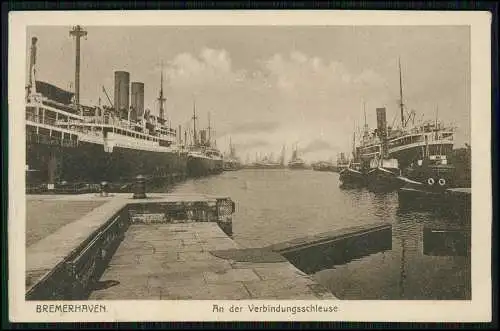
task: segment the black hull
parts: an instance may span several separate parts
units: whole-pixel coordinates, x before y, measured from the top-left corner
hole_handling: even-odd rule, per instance
[[[349,169],[345,169],[340,172],[339,180],[341,181],[343,187],[358,187],[365,186],[366,182],[366,179],[364,174],[360,172]]]
[[[435,186],[436,187],[447,188],[456,186],[455,175],[455,167],[451,166],[422,166],[418,167],[412,168],[406,170],[405,174],[409,179],[420,182],[431,187]]]
[[[399,166],[403,169],[407,167],[412,163],[414,163],[424,158],[423,149],[421,145],[417,147],[407,148],[402,150],[393,152],[389,152],[389,157],[397,159]],[[437,145],[428,145],[428,151],[429,155],[448,155],[452,152],[453,148],[453,144],[449,143],[444,143]]]
[[[54,183],[66,181],[72,183],[78,182],[93,183],[99,183],[103,181],[114,182],[130,182],[139,174],[150,178],[173,177],[185,177],[186,171],[187,154],[175,152],[157,152],[115,147],[111,153],[105,152],[102,144],[79,142],[78,146],[66,147],[55,145],[32,143],[27,142],[26,164],[35,171],[29,171],[28,183]]]
[[[189,176],[194,177],[198,177],[210,175],[215,174],[219,174],[223,172],[223,160],[218,160],[207,158],[191,156],[188,156],[187,163],[187,171]]]
[[[369,170],[366,174],[366,179],[367,185],[370,189],[374,190],[393,191],[398,189],[404,185],[404,183],[399,175],[396,171],[392,171],[382,168],[377,168]]]

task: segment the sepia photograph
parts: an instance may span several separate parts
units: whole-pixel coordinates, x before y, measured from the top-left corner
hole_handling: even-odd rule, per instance
[[[415,13],[402,13],[400,17],[378,13],[314,13],[263,14],[188,12],[117,13],[114,20],[101,13],[21,13],[17,18],[15,46],[9,80],[10,151],[10,197],[9,234],[11,315],[20,321],[252,320],[390,320],[391,312],[397,321],[486,321],[491,319],[491,193],[489,41],[490,16],[477,13],[430,14],[427,21]]]

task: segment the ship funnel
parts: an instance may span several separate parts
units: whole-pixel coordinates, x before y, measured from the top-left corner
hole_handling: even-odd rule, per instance
[[[144,83],[140,82],[132,82],[131,85],[131,106],[135,112],[136,114],[136,118],[132,118],[135,120],[141,118],[143,118],[144,114]]]
[[[377,121],[377,129],[379,138],[384,139],[386,136],[387,131],[386,114],[386,109],[384,108],[378,108],[376,109]]]
[[[122,71],[115,71],[114,76],[115,80],[114,97],[114,107],[120,118],[125,119],[128,117],[129,103],[129,95],[130,75],[128,72]]]

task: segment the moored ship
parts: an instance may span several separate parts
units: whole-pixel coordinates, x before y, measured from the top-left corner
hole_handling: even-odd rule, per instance
[[[349,161],[345,156],[345,153],[341,152],[339,156],[337,158],[336,169],[339,173],[344,169],[348,167],[349,167],[350,162]]]
[[[307,166],[305,162],[302,158],[299,157],[298,148],[296,145],[294,150],[293,150],[291,159],[288,163],[288,168],[291,169],[307,169]]]
[[[242,167],[241,161],[236,154],[235,148],[230,139],[229,146],[229,153],[228,155],[224,157],[223,164],[224,171],[232,171],[241,169]]]
[[[197,135],[196,122],[197,118],[196,113],[196,105],[193,101],[193,144],[189,147],[189,151],[187,157],[187,169],[188,175],[195,177],[199,177],[214,174],[220,174],[223,170],[223,155],[216,147],[212,145],[211,138],[211,133],[210,120],[208,127],[208,138],[206,130],[200,130],[200,135],[199,140]]]
[[[385,108],[377,108],[377,129],[370,133],[366,121],[366,115],[363,135],[360,144],[356,148],[356,152],[360,159],[364,170],[373,174],[390,177],[402,175],[407,176],[411,179],[414,173],[408,170],[418,162],[424,159],[426,154],[429,158],[443,159],[452,152],[454,130],[451,126],[446,126],[436,120],[415,124],[415,111],[405,112],[405,107],[403,100],[401,66],[399,63],[400,93],[400,116],[401,124],[399,128],[393,128],[387,125],[385,118]],[[389,171],[378,171],[382,168]],[[375,167],[375,163],[382,165]],[[386,162],[383,166],[381,162]],[[375,168],[379,170],[373,172]]]
[[[361,170],[360,163],[351,163],[348,167],[343,169],[339,174],[339,179],[341,182],[342,186],[348,187],[355,186],[357,187],[364,186],[366,181],[365,174]]]
[[[144,83],[132,82],[132,95],[129,99],[130,87],[129,72],[115,71],[114,104],[102,87],[111,106],[87,106],[79,103],[79,39],[87,33],[78,25],[70,33],[78,39],[77,44],[75,83],[75,92],[69,92],[49,83],[36,80],[36,65],[37,37],[32,38],[29,69],[30,73],[26,101],[26,156],[27,190],[36,187],[40,190],[51,190],[64,183],[98,183],[105,181],[116,183],[130,182],[135,176],[141,174],[149,178],[181,178],[185,176],[187,153],[178,143],[176,130],[169,128],[164,118],[162,86],[160,92],[160,116],[153,116],[144,106]]]

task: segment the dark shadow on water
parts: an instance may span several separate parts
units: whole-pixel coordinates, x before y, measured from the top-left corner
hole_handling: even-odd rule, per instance
[[[423,226],[423,254],[431,256],[470,256],[470,231],[458,229],[451,229],[432,228]]]
[[[91,290],[94,291],[103,290],[120,284],[120,282],[115,280],[105,280],[107,281],[102,281],[96,282],[93,286]]]
[[[306,273],[311,274],[324,269],[330,268],[335,265],[344,264],[356,259],[380,252],[392,249],[392,228],[388,228],[374,232],[360,235],[350,236],[328,243],[316,245],[288,253],[282,253],[288,260],[298,268]]]

